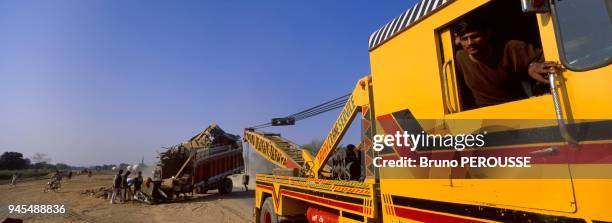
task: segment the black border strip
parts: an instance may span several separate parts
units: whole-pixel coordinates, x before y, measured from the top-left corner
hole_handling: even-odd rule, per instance
[[[509,209],[497,208],[485,206],[462,204],[429,200],[391,195],[392,199],[394,205],[398,205],[431,211],[446,213],[481,219],[504,222],[531,222],[554,223],[585,223],[587,222],[583,219],[560,216],[548,215]]]
[[[342,213],[342,217],[347,218],[358,221],[363,222],[365,222],[365,217],[361,215],[354,214],[349,212],[343,211]]]

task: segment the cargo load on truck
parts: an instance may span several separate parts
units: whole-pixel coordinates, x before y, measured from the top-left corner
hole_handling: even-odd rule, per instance
[[[144,200],[154,203],[154,202],[171,201],[180,198],[187,198],[194,193],[205,193],[209,190],[217,189],[220,194],[232,193],[233,184],[229,176],[244,173],[245,167],[243,156],[243,150],[240,136],[227,133],[221,129],[218,125],[212,124],[201,132],[185,142],[168,148],[159,154],[159,161],[155,168],[152,179],[152,186],[146,187]]]

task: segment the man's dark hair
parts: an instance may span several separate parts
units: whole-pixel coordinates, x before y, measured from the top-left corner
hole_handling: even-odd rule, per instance
[[[355,145],[351,144],[348,144],[346,148],[349,150],[352,150],[356,148]]]
[[[472,32],[479,32],[486,33],[490,30],[486,23],[482,19],[477,17],[471,16],[472,17],[467,17],[463,19],[458,23],[455,25],[454,30],[459,36],[461,36],[467,33]]]
[[[118,173],[120,174],[123,173],[123,169],[119,169]]]

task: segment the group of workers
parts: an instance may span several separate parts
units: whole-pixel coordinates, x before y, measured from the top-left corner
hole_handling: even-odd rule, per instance
[[[123,203],[128,200],[130,200],[130,194],[136,196],[140,193],[142,193],[141,189],[143,182],[142,172],[138,170],[138,174],[135,178],[130,178],[131,171],[126,171],[124,175],[122,171],[124,170],[120,169],[114,178],[113,183],[113,190],[110,202],[112,204],[114,204],[117,198],[117,195],[119,195],[119,199],[121,203]]]

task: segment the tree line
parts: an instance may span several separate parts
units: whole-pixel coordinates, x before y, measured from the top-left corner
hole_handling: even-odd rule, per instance
[[[86,169],[86,167],[71,166],[64,163],[60,163],[52,164],[50,158],[48,158],[46,154],[42,153],[38,153],[34,154],[31,158],[25,158],[22,153],[16,152],[7,151],[0,155],[0,169],[5,170],[37,169],[60,170],[79,170]],[[99,165],[88,167],[89,169],[94,170],[100,171],[107,170],[112,170],[115,165],[106,164],[104,165]],[[126,168],[129,164],[122,163],[118,166]]]

